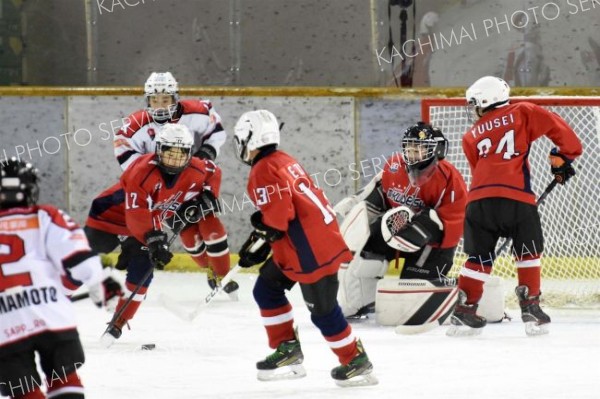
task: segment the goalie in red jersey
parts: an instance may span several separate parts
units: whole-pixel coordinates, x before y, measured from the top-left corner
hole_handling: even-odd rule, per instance
[[[221,183],[221,170],[210,160],[193,157],[191,152],[194,141],[189,129],[181,124],[167,124],[158,133],[156,148],[156,153],[141,156],[121,175],[121,183],[124,192],[127,228],[136,244],[137,250],[132,252],[127,267],[126,285],[128,290],[133,292],[138,285],[142,287],[125,309],[125,300],[121,299],[117,307],[117,312],[122,312],[121,317],[108,327],[102,339],[107,347],[121,336],[123,327],[134,315],[141,304],[152,279],[152,274],[146,281],[142,280],[149,268],[162,269],[171,260],[172,254],[167,247],[167,234],[161,230],[161,225],[166,225],[176,232],[181,231],[180,236],[184,245],[194,241],[197,234],[209,238],[225,236],[225,229],[216,215],[219,211],[218,197]],[[219,254],[213,257],[213,265],[220,275],[225,275],[229,270],[229,254],[226,240],[221,247],[214,247]],[[228,293],[234,292],[239,286],[232,281],[222,289]]]
[[[247,189],[250,198],[258,209],[250,218],[254,230],[240,251],[240,266],[249,267],[266,261],[261,268],[253,290],[268,337],[270,347],[276,351],[257,363],[259,380],[289,379],[306,376],[302,363],[304,358],[294,324],[292,307],[284,293],[298,283],[314,324],[320,331],[341,364],[330,372],[337,385],[372,385],[378,383],[372,372],[372,366],[360,340],[355,338],[336,300],[338,285],[337,273],[340,263],[351,260],[351,254],[343,240],[332,209],[322,190],[317,187],[303,167],[291,156],[277,148],[280,140],[280,129],[276,118],[270,111],[258,110],[242,114],[235,127],[236,154],[243,162],[251,166]]]
[[[441,131],[422,121],[404,130],[401,142],[401,153],[396,153],[388,159],[383,170],[379,173],[358,193],[339,202],[334,209],[343,218],[342,231],[346,241],[355,254],[353,260],[340,268],[340,303],[347,318],[359,318],[376,311],[378,322],[385,325],[422,325],[436,322],[439,326],[450,314],[456,299],[454,283],[445,277],[452,267],[456,247],[462,235],[466,197],[466,188],[463,178],[455,167],[444,159],[447,151],[447,141]],[[395,279],[383,279],[390,261],[398,258],[404,259],[399,281]]]
[[[550,151],[551,172],[558,183],[563,184],[576,174],[571,162],[582,154],[582,145],[572,128],[559,116],[537,105],[526,102],[511,104],[509,100],[510,87],[503,79],[487,76],[478,80],[466,90],[466,99],[477,122],[464,134],[462,145],[470,166],[472,175],[465,220],[464,249],[468,256],[459,276],[459,301],[455,309],[448,335],[478,335],[486,324],[486,319],[477,313],[484,282],[488,280],[496,257],[495,248],[499,237],[512,238],[512,252],[516,261],[518,284],[515,291],[519,301],[527,335],[546,334],[550,317],[540,308],[541,260],[543,249],[543,234],[534,193],[531,186],[531,173],[528,159],[530,148],[534,141],[543,136],[549,138],[557,147]]]

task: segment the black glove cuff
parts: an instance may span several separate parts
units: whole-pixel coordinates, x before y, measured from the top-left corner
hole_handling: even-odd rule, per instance
[[[257,211],[251,215],[251,224],[259,235],[268,242],[271,243],[282,238],[284,234],[284,232],[266,225],[262,220],[262,213],[259,211]]]
[[[199,148],[194,155],[195,157],[203,159],[208,159],[212,161],[216,160],[217,153],[216,149],[210,145],[206,144],[202,144]]]

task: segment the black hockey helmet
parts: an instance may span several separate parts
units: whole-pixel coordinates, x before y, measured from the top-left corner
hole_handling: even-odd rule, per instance
[[[406,129],[403,135],[401,147],[402,151],[402,157],[406,165],[407,171],[412,184],[417,185],[423,184],[431,175],[437,160],[444,159],[447,153],[448,144],[447,140],[439,129],[421,121],[416,124]]]
[[[13,157],[10,160],[0,161],[0,209],[5,209],[22,206],[22,207],[35,205],[38,201],[39,193],[38,183],[39,179],[37,170],[29,163]]]

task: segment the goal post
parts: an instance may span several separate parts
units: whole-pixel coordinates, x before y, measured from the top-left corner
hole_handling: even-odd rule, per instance
[[[542,260],[542,289],[546,303],[551,306],[562,307],[572,305],[580,307],[589,306],[600,306],[600,97],[511,97],[511,103],[526,101],[540,105],[561,116],[575,130],[583,145],[583,155],[573,163],[577,174],[563,186],[557,186],[539,208],[544,234],[544,254]],[[470,169],[461,147],[463,134],[472,126],[467,117],[466,102],[464,98],[433,98],[421,100],[422,119],[441,129],[449,141],[448,160],[462,173],[468,187],[471,179]],[[549,151],[555,145],[544,136],[533,144],[529,158],[532,172],[532,184],[534,192],[539,196],[552,180],[548,158]],[[508,250],[495,262],[493,274],[513,281],[516,277],[516,270]],[[456,277],[466,257],[460,241],[451,275]]]

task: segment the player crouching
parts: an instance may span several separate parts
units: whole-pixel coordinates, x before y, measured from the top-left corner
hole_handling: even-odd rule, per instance
[[[209,255],[219,276],[224,276],[229,270],[229,251],[224,227],[216,216],[218,212],[218,198],[221,181],[221,169],[208,159],[201,159],[191,156],[193,137],[189,129],[181,124],[167,124],[159,132],[155,154],[146,154],[138,158],[121,176],[121,184],[125,192],[126,224],[134,242],[135,251],[130,251],[127,260],[126,288],[131,292],[127,301],[121,300],[111,322],[101,338],[105,346],[110,346],[121,336],[123,328],[133,317],[144,299],[153,276],[152,272],[154,268],[162,270],[172,258],[166,233],[162,229],[163,224],[169,226],[175,234],[180,234],[183,245],[189,250],[193,247],[200,247],[201,237],[209,237],[214,244]],[[231,294],[238,289],[238,284],[232,281],[222,289]]]
[[[466,189],[462,176],[454,166],[444,159],[447,151],[447,141],[441,131],[421,121],[405,130],[401,140],[401,157],[397,152],[387,160],[384,170],[357,194],[343,200],[333,209],[345,218],[341,230],[346,242],[355,255],[351,262],[342,266],[339,271],[340,287],[339,301],[346,318],[357,318],[376,311],[379,324],[416,326],[439,325],[450,315],[457,296],[456,289],[446,275],[452,267],[455,250],[462,234]],[[400,274],[400,281],[383,278],[388,268],[388,262],[399,257],[404,258],[404,265]]]

